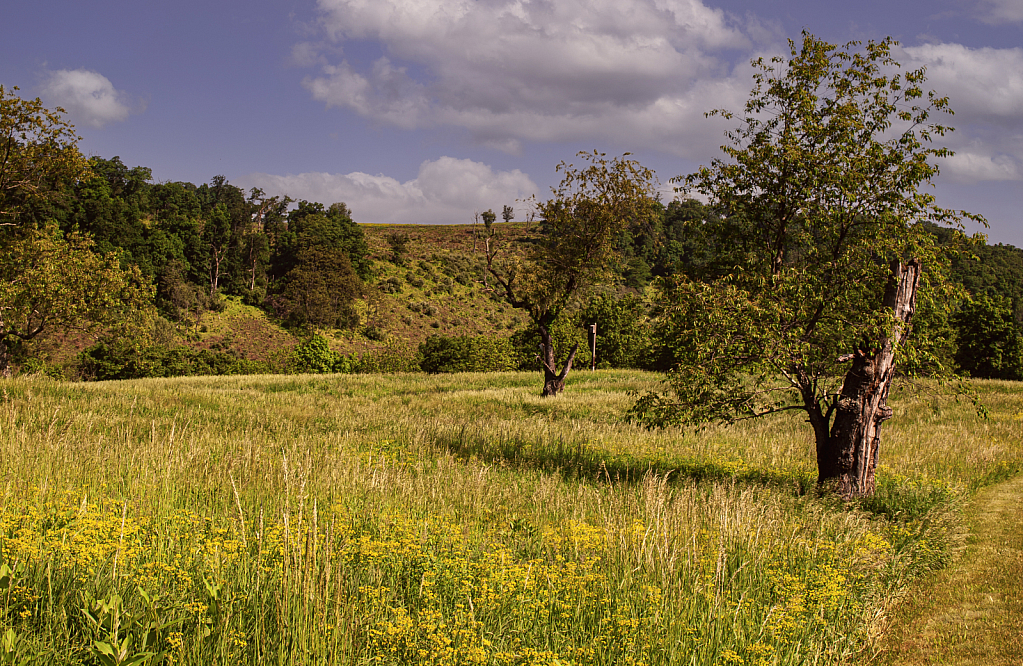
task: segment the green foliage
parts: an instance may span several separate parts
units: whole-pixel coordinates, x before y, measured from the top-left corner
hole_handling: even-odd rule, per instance
[[[433,373],[472,372],[498,372],[517,369],[516,357],[510,339],[487,336],[461,336],[451,337],[432,335],[419,345],[420,367],[424,372]]]
[[[22,237],[0,246],[0,371],[7,371],[7,347],[16,341],[30,341],[44,332],[81,332],[89,335],[109,330],[117,331],[125,340],[143,339],[150,329],[153,315],[151,288],[142,277],[137,267],[121,268],[119,256],[112,253],[102,257],[94,253],[91,240],[75,232],[65,237],[53,228],[45,231],[26,231]]]
[[[152,230],[137,222],[148,205],[148,182],[152,177],[149,169],[143,167],[127,168],[117,156],[109,160],[93,156],[89,161],[90,177],[79,179],[68,202],[69,211],[62,227],[67,233],[76,227],[92,236],[98,250],[105,253],[120,249],[125,260],[137,264],[144,275],[151,278],[155,275],[154,254],[152,244]]]
[[[355,300],[363,295],[363,284],[348,262],[348,256],[343,250],[331,249],[321,246],[310,246],[301,250],[297,258],[297,265],[287,274],[283,291],[284,319],[294,326],[314,326],[339,329],[347,328],[359,322],[353,304]]]
[[[573,346],[578,344],[580,350],[587,350],[587,332],[576,316],[565,316],[559,318],[549,330],[551,336],[555,362],[560,366],[565,363]],[[538,325],[532,322],[524,327],[515,331],[510,338],[515,351],[516,365],[519,370],[542,371],[540,342],[541,338]],[[579,351],[580,365],[585,355],[584,351]]]
[[[294,348],[293,353],[293,361],[295,369],[299,372],[310,373],[328,373],[333,371],[334,364],[337,360],[337,353],[330,349],[328,341],[322,335],[314,334],[310,339]]]
[[[16,229],[44,223],[50,215],[38,220],[32,213],[40,208],[59,201],[66,196],[66,186],[89,175],[88,163],[78,150],[77,143],[79,139],[72,125],[62,117],[63,108],[46,109],[39,99],[27,100],[18,97],[18,87],[8,88],[0,85],[0,223],[13,226],[1,230],[9,235]]]
[[[354,367],[354,372],[363,373],[404,373],[420,371],[420,357],[417,348],[402,340],[395,338],[391,338],[385,342],[383,348],[370,352],[363,353]]]
[[[274,271],[275,277],[281,278],[297,264],[302,251],[311,247],[342,252],[347,255],[349,263],[361,280],[369,279],[371,272],[368,247],[362,229],[352,220],[351,213],[344,203],[336,203],[325,209],[323,204],[300,200],[297,209],[288,214],[287,232],[281,236],[277,244]]]
[[[593,323],[597,323],[597,365],[601,368],[639,368],[648,365],[650,334],[646,316],[646,307],[643,299],[631,294],[620,297],[608,294],[593,296],[579,315],[579,321],[585,326]]]
[[[496,215],[492,209],[488,209],[488,210],[480,214],[481,219],[482,218],[487,234],[490,235],[492,232],[492,227],[496,220]]]
[[[790,58],[755,59],[755,83],[739,128],[728,133],[727,162],[719,159],[676,181],[684,191],[704,194],[724,216],[697,225],[711,240],[712,260],[695,255],[691,263],[700,283],[681,275],[664,286],[662,336],[675,342],[667,356],[675,363],[668,394],[649,394],[636,405],[636,413],[652,422],[728,422],[787,409],[805,409],[820,425],[833,415],[850,354],[858,350],[868,355],[892,330],[894,315],[881,302],[893,273],[892,262],[918,260],[929,274],[920,289],[943,289],[941,266],[948,251],[921,221],[961,228],[963,217],[983,221],[976,216],[937,207],[925,186],[938,171],[934,160],[950,153],[929,144],[949,129],[931,119],[932,112],[948,112],[947,99],[923,91],[924,70],[901,73],[891,55],[892,39],[837,47],[804,33],[801,45],[790,41]],[[912,339],[898,350],[899,358],[933,355]],[[730,112],[714,111],[729,119]]]
[[[546,326],[559,316],[577,290],[604,277],[617,255],[616,239],[625,228],[654,220],[659,213],[655,197],[656,181],[653,173],[625,155],[611,160],[596,151],[578,155],[590,165],[582,168],[562,162],[556,170],[564,176],[558,187],[553,189],[553,198],[539,205],[538,212],[541,218],[542,239],[534,250],[520,301],[525,302],[535,322]]]
[[[127,606],[119,594],[112,592],[104,599],[87,599],[82,612],[85,617],[88,632],[93,638],[89,651],[94,659],[103,666],[141,666],[145,664],[158,663],[168,656],[168,650],[159,650],[159,645],[165,645],[169,634],[181,624],[184,618],[167,621],[166,614],[169,609],[165,608],[141,588],[137,592],[142,602],[138,608]]]
[[[387,242],[390,249],[390,261],[396,265],[400,266],[404,266],[408,255],[408,248],[411,238],[407,232],[401,232],[395,231],[387,234]]]
[[[354,371],[356,367],[356,360],[332,350],[326,338],[316,332],[307,341],[295,347],[292,353],[292,367],[295,372],[302,373],[349,373]]]
[[[243,359],[227,351],[210,349],[198,350],[183,346],[156,344],[142,346],[121,340],[104,340],[86,349],[79,355],[76,370],[82,379],[94,381],[133,379],[155,377],[267,374],[276,370],[270,363]]]
[[[956,313],[953,319],[958,347],[955,359],[961,370],[974,377],[1015,380],[1023,380],[1023,336],[1013,319],[1012,304],[1008,298],[984,295],[967,302]]]
[[[173,259],[165,266],[160,278],[156,303],[164,314],[172,320],[189,324],[196,324],[204,313],[211,310],[216,310],[221,298],[219,294],[211,294],[206,285],[197,285],[187,279],[183,263]]]

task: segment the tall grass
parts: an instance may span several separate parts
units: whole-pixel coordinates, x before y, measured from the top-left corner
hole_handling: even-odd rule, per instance
[[[539,398],[534,375],[222,377],[71,385],[33,378],[0,382],[0,658],[16,663],[515,664],[832,664],[867,647],[893,598],[916,573],[946,562],[956,537],[955,505],[972,489],[1018,472],[1023,462],[1023,386],[1002,381],[979,384],[991,419],[980,419],[971,404],[926,393],[902,393],[883,444],[877,499],[849,506],[813,493],[813,446],[807,426],[796,418],[746,423],[730,429],[648,431],[622,422],[633,392],[653,386],[653,374],[610,372],[581,373],[558,400]]]

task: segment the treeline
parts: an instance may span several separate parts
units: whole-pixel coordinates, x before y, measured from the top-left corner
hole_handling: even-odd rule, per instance
[[[269,309],[278,319],[292,324],[342,328],[352,321],[351,301],[361,295],[371,270],[365,236],[343,203],[326,206],[306,201],[294,202],[287,197],[269,196],[255,188],[247,193],[218,176],[199,186],[186,182],[151,183],[151,171],[144,167],[128,168],[118,159],[90,158],[90,174],[79,182],[63,185],[67,189],[43,208],[24,212],[22,223],[55,221],[66,234],[77,230],[91,236],[99,253],[118,251],[124,264],[133,264],[156,286],[156,305],[163,316],[178,323],[198,319],[204,311],[217,308],[220,295],[239,295],[247,303]]]
[[[264,372],[489,371],[539,368],[535,330],[528,326],[509,335],[433,336],[417,347],[401,342],[399,330],[382,352],[345,355],[334,352],[316,330],[346,329],[359,324],[355,303],[366,296],[375,277],[365,235],[344,203],[323,204],[267,195],[257,188],[246,192],[219,176],[200,186],[185,182],[153,183],[149,168],[125,166],[119,158],[90,158],[86,177],[73,182],[53,182],[51,196],[30,200],[20,210],[19,225],[41,227],[55,223],[66,237],[89,237],[97,257],[115,253],[123,267],[133,267],[152,288],[158,320],[185,327],[196,324],[206,311],[221,309],[224,295],[238,296],[307,340],[286,357],[257,361],[239,357],[230,348],[197,350],[181,344],[169,333],[143,343],[110,336],[85,350],[78,359],[76,375],[91,379]],[[720,212],[694,200],[670,202],[652,222],[630,227],[617,238],[618,262],[599,290],[583,294],[552,332],[561,363],[574,343],[583,350],[576,364],[589,364],[585,326],[597,323],[597,366],[669,370],[674,364],[672,318],[660,305],[676,280],[710,280],[725,274],[748,239],[726,237]],[[1010,245],[973,243],[944,268],[965,291],[949,315],[937,316],[924,304],[917,324],[947,338],[944,361],[974,376],[1023,380],[1023,251]],[[393,236],[389,260],[404,267],[407,238]],[[955,236],[935,226],[937,242],[952,242]],[[543,242],[544,220],[536,226],[537,237],[524,242]],[[482,284],[484,265],[474,262]],[[486,234],[501,233],[488,223]]]
[[[116,158],[90,158],[90,177],[67,187],[68,191],[31,215],[58,222],[64,233],[84,232],[93,238],[97,252],[119,251],[122,263],[135,265],[155,287],[155,303],[162,318],[185,326],[197,322],[206,311],[221,308],[221,295],[233,295],[263,309],[278,322],[305,333],[307,341],[290,358],[259,362],[238,358],[228,350],[195,350],[165,341],[142,348],[103,342],[85,351],[79,369],[84,377],[103,379],[128,377],[261,372],[352,372],[380,370],[442,372],[538,369],[534,330],[523,329],[510,336],[433,336],[417,348],[394,341],[383,353],[345,356],[331,351],[316,329],[345,329],[359,323],[353,303],[364,296],[374,276],[366,239],[345,203],[324,204],[266,195],[257,189],[246,192],[219,176],[200,186],[184,182],[152,183],[149,168],[129,168]],[[597,366],[668,370],[674,364],[671,317],[659,310],[657,294],[670,289],[674,279],[707,280],[723,275],[745,249],[744,239],[722,236],[721,212],[694,200],[670,202],[653,224],[629,227],[617,240],[619,260],[601,292],[587,294],[553,332],[561,362],[576,342],[583,350],[577,363],[589,363],[584,325],[597,323]],[[945,361],[976,377],[1023,379],[1023,251],[1010,245],[974,243],[944,268],[967,293],[950,316],[937,323],[924,306],[919,325],[943,328],[949,339]],[[388,260],[403,266],[406,238],[393,237]],[[936,226],[933,231],[939,241],[951,241],[952,235]]]

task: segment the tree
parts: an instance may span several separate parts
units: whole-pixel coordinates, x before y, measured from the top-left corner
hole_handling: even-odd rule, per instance
[[[404,266],[407,260],[408,248],[411,238],[407,232],[403,232],[393,231],[388,234],[386,239],[391,252],[389,260],[397,266]]]
[[[88,173],[88,163],[77,148],[78,137],[73,126],[62,117],[63,109],[47,110],[38,99],[25,101],[16,95],[18,88],[6,89],[0,84],[0,226],[16,226],[26,223],[21,218],[32,208],[66,195],[64,188]]]
[[[514,211],[513,207],[508,205],[504,205],[502,212],[502,218],[505,223],[510,223],[514,218]]]
[[[29,341],[48,331],[95,333],[111,329],[120,331],[122,337],[137,338],[146,335],[151,325],[153,291],[136,266],[122,270],[118,254],[97,255],[93,251],[93,243],[88,237],[75,233],[64,237],[53,228],[42,231],[29,231],[22,238],[6,243],[0,255],[0,375],[9,376],[11,344]]]
[[[352,302],[363,295],[363,284],[349,262],[347,254],[342,250],[319,246],[309,246],[299,251],[298,264],[288,273],[283,295],[289,310],[286,318],[294,325],[303,326],[308,325],[332,328],[346,328],[359,321]]]
[[[496,215],[492,209],[489,209],[481,214],[481,215],[487,235],[492,236],[493,234],[493,225],[496,220]]]
[[[882,423],[894,414],[886,403],[898,360],[911,360],[918,366],[929,341],[909,337],[919,291],[945,289],[941,269],[951,244],[939,247],[925,222],[961,228],[963,217],[983,221],[981,217],[936,207],[932,196],[922,189],[939,170],[932,160],[951,153],[930,143],[949,129],[931,120],[932,112],[949,112],[947,99],[923,91],[924,69],[902,73],[891,55],[892,39],[837,47],[804,32],[801,45],[790,41],[791,58],[755,59],[754,85],[740,127],[728,133],[727,162],[720,159],[677,181],[682,192],[700,192],[723,214],[710,233],[719,251],[715,265],[731,267],[704,283],[681,278],[674,287],[667,314],[676,337],[676,366],[669,375],[670,391],[645,395],[635,406],[636,415],[653,423],[729,423],[788,410],[804,410],[815,435],[820,485],[833,485],[845,498],[872,494]]]
[[[202,239],[209,252],[208,261],[210,292],[210,296],[214,297],[218,293],[221,275],[222,264],[227,256],[231,240],[231,222],[227,207],[223,204],[217,204],[206,216],[203,222]]]
[[[965,304],[952,318],[956,332],[957,349],[955,359],[960,369],[975,377],[1015,380],[1023,379],[1023,338],[1013,319],[1012,303],[1008,298],[984,295]]]
[[[362,280],[368,279],[371,274],[371,264],[368,247],[362,229],[353,221],[351,213],[347,205],[341,202],[331,204],[327,209],[320,203],[312,203],[303,200],[299,202],[298,207],[288,215],[288,229],[287,238],[282,238],[278,248],[278,263],[288,270],[294,263],[299,249],[315,245],[327,248],[342,250],[347,254],[352,267]]]
[[[578,346],[573,347],[560,372],[556,367],[556,355],[551,334],[552,327],[564,313],[572,298],[579,290],[600,279],[611,265],[617,253],[616,241],[620,232],[631,224],[657,216],[656,185],[653,173],[625,155],[608,160],[604,153],[578,153],[589,165],[582,168],[563,162],[556,169],[564,175],[558,187],[552,188],[553,198],[538,206],[541,219],[541,239],[521,259],[510,257],[501,263],[497,261],[500,244],[495,242],[488,247],[486,266],[511,306],[525,310],[538,328],[540,340],[540,359],[545,372],[543,396],[553,396],[562,391]]]
[[[270,259],[271,241],[276,239],[276,232],[286,220],[287,209],[292,202],[292,198],[277,196],[267,197],[262,189],[254,187],[250,190],[248,201],[251,213],[251,222],[243,231],[239,241],[245,269],[248,274],[247,298],[253,298],[255,304],[260,303],[265,295],[267,265]]]

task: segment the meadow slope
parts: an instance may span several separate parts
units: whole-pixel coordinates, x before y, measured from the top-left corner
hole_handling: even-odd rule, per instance
[[[68,384],[34,377],[0,381],[0,473],[4,490],[0,514],[0,657],[8,663],[349,664],[829,664],[870,654],[894,603],[917,576],[948,563],[963,540],[962,505],[976,490],[1023,470],[1023,384],[978,382],[990,418],[983,420],[971,404],[923,390],[898,392],[895,419],[886,424],[877,498],[851,505],[814,493],[813,443],[806,425],[794,416],[699,432],[643,430],[622,420],[636,392],[653,387],[657,376],[628,370],[574,373],[564,396],[540,399],[537,376],[525,373],[443,376],[409,375],[246,376]]]

